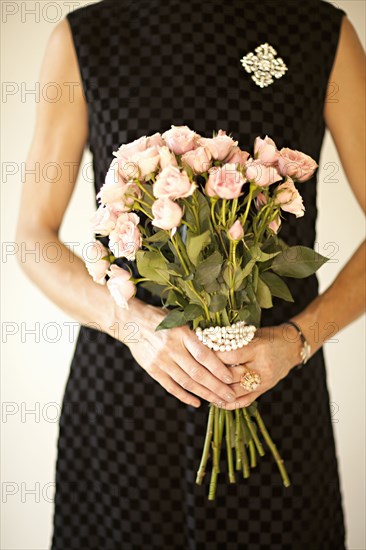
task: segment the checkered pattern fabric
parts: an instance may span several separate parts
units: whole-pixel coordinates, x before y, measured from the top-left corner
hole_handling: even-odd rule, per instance
[[[293,370],[288,377],[259,399],[262,415],[285,460],[293,486],[285,490],[269,452],[248,479],[229,486],[223,474],[219,480],[216,502],[207,502],[207,481],[200,487],[194,484],[206,427],[207,407],[205,403],[197,410],[183,404],[170,395],[137,364],[126,345],[94,329],[81,326],[64,398],[58,445],[53,550],[80,550],[203,549],[344,550],[344,523],[323,353],[320,349],[304,368]],[[279,147],[288,146],[304,151],[318,161],[325,131],[323,112],[327,86],[337,46],[343,10],[322,0],[231,0],[108,0],[76,10],[68,15],[89,110],[89,146],[93,156],[96,192],[102,184],[114,150],[122,143],[184,123],[207,137],[220,128],[232,133],[243,149],[248,150],[257,135],[273,137]],[[271,44],[289,67],[285,75],[267,88],[259,88],[241,66],[240,59],[265,41]],[[280,234],[290,244],[315,245],[317,174],[301,187],[307,214],[299,220],[290,215]],[[317,277],[289,281],[296,303],[275,302],[275,308],[263,312],[263,325],[276,325],[303,309],[318,293]],[[139,288],[138,297],[148,302],[160,304],[145,290]]]

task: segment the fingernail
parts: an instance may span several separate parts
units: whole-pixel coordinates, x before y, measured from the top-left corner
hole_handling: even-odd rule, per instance
[[[228,375],[224,377],[224,381],[227,383],[232,383],[233,381],[233,377],[229,375]]]
[[[234,395],[236,394],[228,393],[226,395],[227,400],[232,401],[234,400],[236,396]]]

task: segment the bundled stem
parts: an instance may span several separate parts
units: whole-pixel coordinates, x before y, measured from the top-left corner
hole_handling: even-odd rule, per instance
[[[232,411],[220,409],[211,402],[209,412],[208,421],[202,457],[196,478],[196,484],[201,485],[206,472],[207,463],[212,449],[212,468],[208,496],[209,500],[214,500],[216,496],[217,482],[220,471],[220,460],[222,440],[225,431],[228,475],[230,483],[236,483],[235,470],[242,471],[243,478],[249,478],[250,470],[257,466],[257,452],[260,458],[266,453],[257,433],[257,426],[272,454],[280,471],[284,486],[288,487],[290,483],[283,461],[264,424],[262,417],[255,406],[235,410],[235,441],[232,440],[234,415]],[[235,446],[236,458],[235,469],[234,467],[233,446]]]

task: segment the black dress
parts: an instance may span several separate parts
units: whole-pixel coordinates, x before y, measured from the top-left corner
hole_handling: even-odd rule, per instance
[[[59,434],[52,550],[80,550],[205,549],[340,550],[345,548],[343,513],[323,352],[319,350],[303,369],[295,369],[273,389],[260,397],[261,412],[284,457],[293,486],[285,489],[269,452],[248,479],[229,486],[223,473],[219,479],[216,502],[207,501],[207,485],[194,485],[203,443],[208,409],[205,401],[198,410],[182,403],[170,395],[135,362],[127,346],[98,330],[81,326],[64,398]],[[271,136],[279,148],[286,146],[301,150],[319,161],[325,126],[323,117],[324,101],[337,101],[336,83],[331,96],[325,97],[338,42],[343,10],[322,0],[206,0],[105,0],[68,14],[89,110],[89,146],[93,156],[96,191],[101,187],[116,147],[142,136],[169,129],[171,125],[187,125],[207,138],[221,128],[232,134],[244,151],[251,147],[256,136]],[[267,41],[289,67],[285,75],[264,89],[256,85],[240,63],[241,57]],[[290,244],[315,245],[317,174],[300,187],[307,213],[299,219],[289,215],[280,235]],[[290,282],[295,304],[276,301],[274,308],[263,313],[263,325],[277,325],[302,310],[319,293],[316,276]],[[137,296],[147,302],[159,304],[147,291],[140,289]]]

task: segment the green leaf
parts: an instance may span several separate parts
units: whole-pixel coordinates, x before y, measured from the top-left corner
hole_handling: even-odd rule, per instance
[[[242,272],[243,279],[245,278],[251,273],[254,266],[256,262],[255,258],[251,258],[246,264],[243,269]]]
[[[272,297],[271,292],[269,288],[264,281],[260,278],[258,278],[256,294],[259,306],[262,308],[268,308],[272,307]]]
[[[170,311],[160,324],[156,327],[155,331],[172,328],[186,324],[186,320],[185,317],[184,312],[177,309],[174,309]]]
[[[202,303],[199,296],[195,293],[190,284],[186,281],[182,279],[178,279],[176,283],[183,291],[185,294],[189,302],[194,304],[198,304],[200,305]]]
[[[252,258],[254,258],[256,262],[264,262],[269,260],[280,254],[280,251],[270,252],[272,253],[267,253],[262,250],[261,250],[259,246],[255,245],[256,246],[251,247],[250,251]]]
[[[167,263],[163,257],[160,252],[146,251],[139,250],[136,254],[136,260],[138,272],[144,277],[145,277],[156,283],[165,285],[170,276],[167,273]]]
[[[276,297],[280,298],[289,302],[295,302],[292,296],[289,288],[285,282],[277,275],[271,272],[262,272],[261,277],[265,283],[266,283],[270,290],[272,295]]]
[[[230,324],[229,318],[227,312],[225,308],[221,313],[220,315],[223,326],[226,326]]]
[[[321,255],[310,248],[302,246],[292,246],[294,247],[289,247],[278,255],[273,261],[271,267],[272,270],[279,275],[297,278],[304,278],[313,274],[329,259]]]
[[[220,273],[222,264],[222,258],[221,254],[217,250],[214,253],[205,260],[204,260],[198,265],[194,279],[197,284],[204,286],[213,282],[217,278]]]
[[[190,304],[185,308],[184,312],[185,320],[188,321],[192,321],[204,315],[204,312],[203,308],[196,304]]]
[[[150,237],[144,239],[145,241],[150,243],[153,242],[167,242],[169,239],[169,232],[164,230],[160,230],[158,231],[150,236]]]
[[[159,296],[161,296],[166,287],[162,285],[157,284],[151,281],[145,281],[141,283],[138,285],[146,289],[154,295]]]
[[[207,198],[199,191],[197,189],[195,192],[198,199],[199,205],[199,210],[198,214],[201,231],[204,232],[210,229],[210,209]]]
[[[165,306],[171,305],[175,305],[176,307],[176,303],[178,300],[178,294],[172,290],[171,288],[167,294],[167,296],[165,302]]]
[[[238,316],[239,320],[246,321],[250,316],[250,311],[246,308],[239,310]]]
[[[252,285],[255,293],[256,291],[257,293],[258,281],[259,273],[259,269],[257,265],[256,264],[253,268],[252,277]]]
[[[211,300],[209,308],[209,311],[213,313],[219,312],[225,308],[227,304],[227,295],[219,294],[215,294],[211,296]]]
[[[195,265],[197,265],[198,259],[201,252],[211,242],[210,231],[208,230],[203,233],[195,236],[188,230],[187,237],[187,243],[186,247],[188,256],[191,262]]]
[[[176,263],[171,263],[167,264],[167,271],[168,273],[173,275],[182,277],[184,275],[184,271],[181,265]]]
[[[216,279],[211,282],[205,285],[205,290],[210,294],[214,292],[217,292],[221,290],[221,286],[217,279]]]

